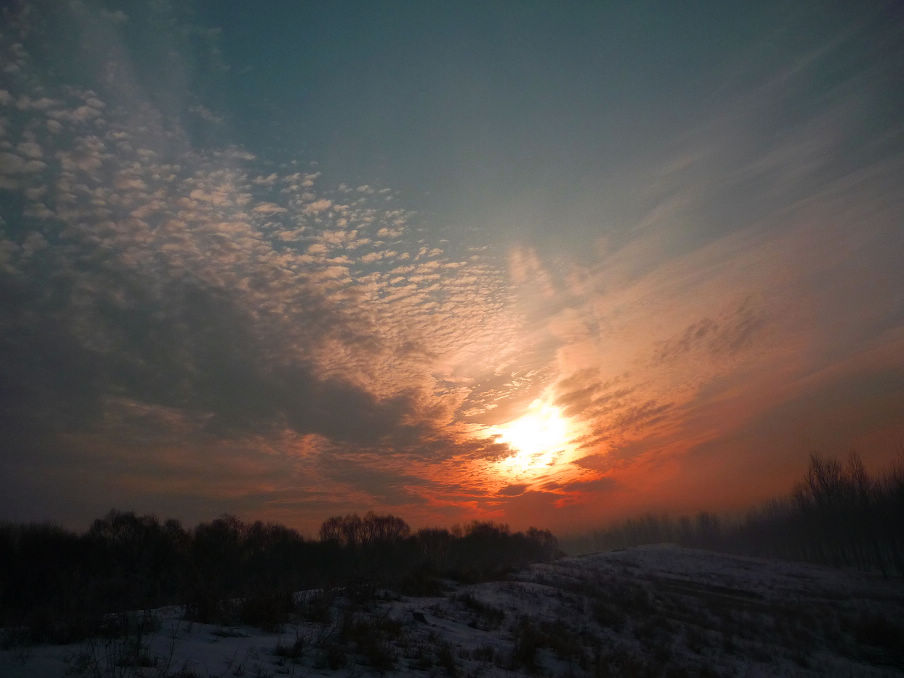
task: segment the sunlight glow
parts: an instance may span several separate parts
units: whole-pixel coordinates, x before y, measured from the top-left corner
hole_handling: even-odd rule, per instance
[[[526,474],[534,475],[554,465],[569,446],[571,434],[568,420],[562,416],[560,409],[538,398],[530,405],[526,414],[516,420],[491,428],[490,432],[498,442],[506,444],[513,449],[514,454],[502,460],[501,466],[506,475],[520,477]]]

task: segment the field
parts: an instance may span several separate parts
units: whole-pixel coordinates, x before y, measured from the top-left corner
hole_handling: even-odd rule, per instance
[[[904,674],[904,581],[826,567],[727,555],[669,545],[656,545],[562,559],[517,570],[503,580],[469,584],[447,581],[429,596],[405,596],[366,585],[300,592],[285,604],[291,606],[290,622],[266,630],[239,624],[207,624],[185,621],[180,607],[110,616],[114,633],[69,645],[18,645],[11,630],[0,658],[0,673],[10,678],[72,676],[220,677],[237,676],[500,676],[523,675],[560,676],[888,676]]]

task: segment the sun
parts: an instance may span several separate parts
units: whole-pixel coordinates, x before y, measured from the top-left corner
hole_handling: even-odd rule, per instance
[[[538,399],[533,402],[523,416],[507,423],[492,427],[489,432],[498,442],[507,444],[515,453],[501,461],[502,469],[508,475],[519,477],[526,475],[535,475],[555,464],[564,452],[570,448],[571,430],[569,422],[562,414],[560,409],[542,400]]]

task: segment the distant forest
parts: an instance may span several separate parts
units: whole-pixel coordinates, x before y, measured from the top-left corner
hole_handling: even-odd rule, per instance
[[[277,629],[293,608],[293,592],[305,589],[342,590],[344,595],[367,597],[384,587],[408,595],[436,595],[442,593],[444,579],[471,582],[497,579],[530,563],[554,560],[563,555],[556,538],[547,530],[510,531],[506,525],[480,521],[450,530],[434,528],[413,532],[402,518],[372,513],[331,517],[322,524],[317,540],[305,540],[298,532],[276,523],[246,523],[229,514],[187,530],[177,521],[113,510],[80,535],[50,524],[0,524],[0,625],[19,642],[71,642],[103,633],[121,634],[126,611],[146,610],[170,604],[185,605],[185,618],[206,623],[241,623]],[[845,463],[813,455],[806,475],[786,497],[772,501],[733,522],[709,513],[678,519],[648,515],[591,533],[571,548],[585,551],[617,549],[650,543],[673,542],[687,546],[766,557],[799,560],[874,571],[890,576],[904,576],[904,463],[872,477],[858,456],[852,454]]]
[[[400,517],[370,513],[331,517],[321,525],[319,541],[307,541],[297,532],[279,524],[245,523],[229,514],[187,530],[177,521],[113,510],[81,535],[49,524],[0,525],[0,626],[17,630],[16,642],[68,643],[99,634],[120,634],[128,616],[111,613],[150,609],[170,604],[184,604],[186,619],[207,623],[241,623],[276,629],[294,608],[292,593],[306,588],[341,589],[348,595],[371,597],[379,586],[412,595],[440,594],[443,577],[469,583],[498,578],[531,562],[550,561],[562,555],[551,532],[532,528],[525,532],[511,532],[507,526],[489,522],[476,522],[452,529],[421,529],[414,533]]]
[[[904,576],[904,461],[874,476],[870,476],[857,453],[852,453],[844,463],[812,454],[806,476],[796,484],[788,496],[771,501],[750,511],[742,519],[728,520],[704,511],[693,517],[674,518],[650,514],[598,530],[570,545],[570,550],[601,551],[653,543],[673,542],[686,546],[750,555],[801,561],[880,572],[886,576]]]

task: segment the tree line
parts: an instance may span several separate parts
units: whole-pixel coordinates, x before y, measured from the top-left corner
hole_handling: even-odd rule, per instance
[[[880,572],[887,576],[904,575],[904,464],[899,463],[875,475],[868,474],[859,455],[852,453],[845,462],[812,454],[807,471],[786,496],[772,500],[750,511],[740,519],[725,519],[708,512],[702,512],[693,517],[674,518],[649,514],[594,531],[582,545],[582,549],[605,550],[651,543],[673,542],[683,545],[750,555],[788,559]]]
[[[381,586],[416,595],[438,593],[443,578],[476,581],[494,578],[531,562],[552,560],[560,555],[556,538],[547,530],[510,531],[507,525],[477,521],[463,527],[423,529],[413,532],[405,521],[393,515],[357,514],[330,517],[321,525],[319,541],[305,540],[297,531],[276,523],[246,523],[229,514],[187,530],[176,520],[113,510],[80,534],[49,524],[0,524],[0,626],[20,629],[32,642],[71,642],[103,631],[106,625],[119,623],[111,613],[150,609],[169,604],[184,604],[187,618],[216,624],[236,620],[253,624],[279,618],[294,591],[316,588],[369,591]]]

